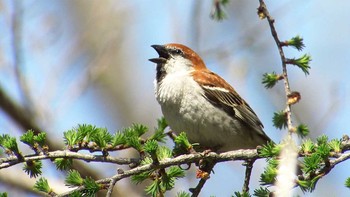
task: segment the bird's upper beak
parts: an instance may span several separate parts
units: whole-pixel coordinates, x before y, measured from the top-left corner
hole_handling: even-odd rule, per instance
[[[148,60],[150,61],[158,64],[159,63],[165,63],[169,57],[169,54],[165,46],[163,45],[151,45],[151,47],[152,47],[156,50],[159,55],[159,57],[157,58],[152,58]]]

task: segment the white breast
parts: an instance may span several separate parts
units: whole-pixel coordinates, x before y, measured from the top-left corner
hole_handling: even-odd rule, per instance
[[[238,149],[235,147],[244,147],[242,136],[244,129],[239,121],[229,116],[222,110],[212,105],[204,96],[204,91],[191,77],[189,72],[178,72],[176,73],[168,74],[159,84],[155,84],[156,92],[156,97],[161,106],[163,114],[172,130],[177,133],[186,132],[191,143],[199,143],[203,146],[210,147],[220,147],[221,151]]]

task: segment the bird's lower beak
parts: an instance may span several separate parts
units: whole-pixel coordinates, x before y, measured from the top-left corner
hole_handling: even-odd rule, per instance
[[[155,49],[159,55],[159,57],[157,58],[152,58],[148,60],[155,63],[165,63],[169,57],[169,54],[165,46],[163,45],[151,45],[151,47]]]

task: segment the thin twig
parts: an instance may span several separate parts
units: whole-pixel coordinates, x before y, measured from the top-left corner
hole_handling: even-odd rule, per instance
[[[175,141],[175,140],[177,136],[172,130],[169,131],[165,133],[165,134],[173,140],[171,141]]]
[[[293,132],[293,128],[291,116],[291,106],[288,102],[288,97],[291,93],[288,77],[287,71],[286,60],[284,52],[281,43],[274,25],[275,20],[272,17],[267,9],[266,5],[263,0],[259,0],[260,4],[258,11],[262,16],[262,18],[266,18],[268,22],[270,27],[271,33],[276,43],[281,58],[283,75],[282,73],[284,84],[286,96],[286,107],[285,111],[286,115],[287,123],[289,134],[290,136]]]
[[[204,169],[200,169],[206,172],[207,173],[208,173],[207,177],[203,178],[201,178],[199,182],[195,188],[191,188],[190,191],[191,193],[192,191],[192,197],[196,197],[200,195],[199,194],[204,186],[204,185],[209,178],[209,176],[214,167],[216,163],[217,162],[213,162],[211,161],[207,163],[206,164],[206,165]]]
[[[301,179],[305,180],[311,180],[315,177],[320,176],[322,177],[326,175],[337,165],[349,159],[350,159],[350,152],[349,152],[341,154],[338,158],[329,161],[329,166],[325,165],[322,169],[318,171],[311,176],[310,175]]]
[[[113,189],[117,181],[116,179],[111,179],[111,181],[110,181],[106,196],[107,197],[113,196],[112,195]]]
[[[252,160],[248,160],[243,164],[246,166],[245,177],[244,184],[242,190],[243,193],[248,193],[249,191],[249,185],[252,171],[254,162],[255,162],[255,159],[250,159]]]

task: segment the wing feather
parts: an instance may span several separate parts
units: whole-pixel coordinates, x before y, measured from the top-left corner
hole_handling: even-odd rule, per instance
[[[265,135],[266,134],[262,131],[263,125],[255,113],[252,109],[238,94],[226,81],[214,73],[208,70],[196,71],[198,72],[192,73],[195,79],[202,87],[204,91],[204,95],[212,104],[221,108],[227,113],[232,116],[235,116],[247,125],[253,128],[258,131],[262,132],[261,134]]]

